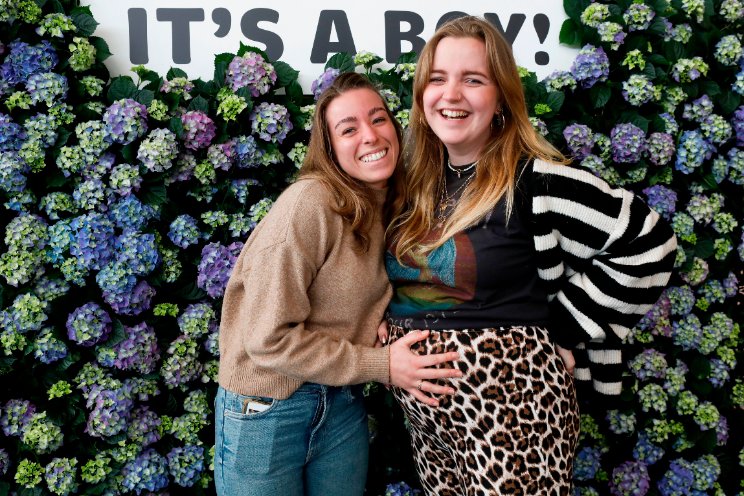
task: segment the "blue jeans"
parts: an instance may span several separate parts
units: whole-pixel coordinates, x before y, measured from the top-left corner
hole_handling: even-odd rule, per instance
[[[368,460],[368,427],[361,386],[330,387],[306,382],[286,400],[245,396],[219,388],[215,402],[215,482],[217,494],[221,496],[302,496],[347,496],[362,495],[365,488]]]

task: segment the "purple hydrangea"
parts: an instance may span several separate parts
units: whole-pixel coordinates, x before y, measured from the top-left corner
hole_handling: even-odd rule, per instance
[[[108,265],[97,274],[96,279],[103,292],[103,298],[117,314],[136,316],[149,309],[151,305],[151,301],[157,292],[145,280],[137,282],[134,275],[128,274],[128,270],[124,268],[118,263],[113,263]]]
[[[58,58],[55,51],[49,41],[44,40],[39,45],[30,45],[24,42],[18,41],[11,42],[9,45],[10,51],[4,62],[0,67],[0,77],[12,85],[20,83],[24,83],[34,74],[48,72],[58,63]]]
[[[684,105],[683,118],[696,122],[700,121],[711,115],[714,109],[714,104],[710,97],[706,93],[692,102]]]
[[[242,56],[235,56],[228,66],[225,78],[225,82],[234,92],[244,87],[248,89],[253,97],[257,97],[268,92],[277,79],[277,74],[272,65],[264,60],[262,56],[255,52],[248,52]]]
[[[182,214],[177,217],[171,222],[168,234],[168,238],[177,246],[181,248],[186,248],[191,245],[197,243],[202,236],[201,231],[200,233],[196,219],[187,214]]]
[[[0,113],[0,152],[13,151],[18,151],[27,137],[25,129],[20,125],[14,122],[10,116]]]
[[[134,492],[138,495],[144,491],[152,492],[161,490],[167,486],[169,482],[168,477],[168,468],[166,459],[150,447],[124,466],[121,472],[123,476],[122,485],[127,489]]]
[[[167,455],[167,460],[170,473],[174,480],[179,486],[186,487],[191,487],[199,480],[204,470],[204,448],[200,446],[190,445],[183,447],[174,447]]]
[[[224,246],[217,243],[211,243],[207,245],[202,249],[201,260],[198,266],[198,272],[197,283],[198,287],[204,290],[213,298],[220,298],[223,294],[229,278],[238,256],[243,246],[243,242],[234,242],[227,246]]]
[[[646,195],[649,206],[666,219],[670,220],[676,209],[677,193],[673,190],[663,185],[658,184],[644,189],[643,192]]]
[[[646,147],[645,133],[642,129],[630,123],[622,123],[615,126],[612,130],[610,135],[612,146],[612,157],[615,162],[620,163],[635,163],[639,161]]]
[[[34,357],[42,363],[49,364],[64,358],[68,355],[68,350],[66,344],[61,340],[56,338],[50,328],[48,328],[41,331],[34,342]]]
[[[111,348],[111,353],[104,356],[109,357],[102,365],[107,366],[112,366],[121,370],[130,370],[135,371],[141,374],[148,374],[154,371],[160,357],[155,330],[144,322],[137,325],[129,327],[125,325],[124,330],[125,338]]]
[[[167,351],[168,355],[163,361],[160,371],[163,381],[169,388],[178,387],[198,378],[203,370],[203,365],[199,359],[199,348],[198,344],[195,340],[184,335],[181,335],[172,342]]]
[[[143,135],[147,130],[147,107],[144,105],[132,99],[127,98],[116,101],[109,106],[103,115],[103,120],[105,124],[105,137],[106,141],[127,145]]]
[[[702,165],[705,160],[709,159],[714,150],[711,144],[706,141],[700,131],[696,130],[689,130],[683,132],[680,138],[677,153],[675,168],[684,174],[689,174]]]
[[[640,381],[645,381],[653,378],[658,379],[664,379],[666,375],[667,367],[666,359],[664,354],[654,349],[646,349],[630,361],[629,366],[631,370]]]
[[[74,458],[63,458],[55,457],[45,468],[45,480],[50,491],[56,495],[65,496],[72,493],[77,493],[78,485],[75,480],[77,460]]]
[[[114,225],[107,217],[100,213],[92,212],[73,219],[70,223],[70,229],[72,236],[72,240],[70,244],[70,253],[79,260],[84,267],[99,270],[113,257]]]
[[[243,135],[238,137],[234,140],[235,154],[236,154],[235,159],[238,168],[246,168],[257,167],[260,163],[256,155],[257,149],[256,139],[252,136],[245,136]]]
[[[340,70],[333,68],[327,68],[311,85],[311,91],[313,95],[315,100],[317,101],[322,92],[327,88],[332,85],[335,80],[340,74]]]
[[[208,147],[216,133],[216,127],[212,119],[204,113],[199,111],[190,111],[182,114],[181,121],[183,126],[184,134],[183,138],[185,147],[192,150]]]
[[[215,170],[219,170],[228,171],[232,166],[236,159],[235,140],[230,140],[221,144],[214,144],[209,147],[207,153],[207,161],[212,165]]]
[[[131,417],[127,431],[128,438],[141,446],[145,447],[158,441],[161,439],[160,428],[162,421],[158,415],[146,406],[140,406],[132,412]]]
[[[0,448],[0,477],[6,474],[10,465],[10,460],[9,456],[7,452],[4,448]]]
[[[77,308],[69,314],[66,324],[68,338],[72,341],[82,346],[90,347],[107,339],[112,329],[112,322],[110,317],[107,312],[94,302],[90,302]]]
[[[600,47],[595,47],[591,45],[585,45],[579,52],[570,69],[571,73],[579,84],[584,88],[589,88],[598,82],[606,81],[609,75],[609,60],[604,50]]]
[[[130,388],[125,385],[108,389],[98,385],[92,387],[87,398],[86,407],[91,409],[85,430],[88,435],[95,437],[109,437],[118,434],[126,429],[133,405]]]
[[[664,293],[659,299],[640,321],[635,327],[641,330],[651,330],[653,335],[659,335],[667,337],[671,337],[671,329],[670,314],[671,304],[669,299]]]
[[[576,159],[581,160],[590,154],[593,146],[594,146],[594,139],[592,130],[588,126],[581,124],[571,124],[564,129],[563,134],[565,140],[571,153]]]
[[[282,143],[293,126],[289,112],[286,107],[279,104],[262,102],[252,110],[250,117],[252,131],[261,139],[268,142],[277,143]]]
[[[610,491],[613,496],[644,496],[648,491],[650,487],[650,479],[647,467],[643,462],[635,461],[626,461],[614,469],[609,483]]]
[[[668,133],[655,132],[655,133],[650,134],[647,140],[645,153],[651,163],[658,166],[666,165],[671,159],[675,152],[675,144],[673,136]]]
[[[691,494],[692,488],[694,481],[694,473],[692,469],[692,465],[684,459],[678,459],[671,462],[669,468],[657,485],[659,491],[662,496],[682,496]]]
[[[736,146],[740,147],[744,146],[744,104],[736,109],[732,122],[732,126],[734,130],[736,137],[737,141]]]
[[[182,333],[191,337],[201,337],[212,331],[216,326],[216,321],[217,317],[213,308],[208,303],[196,303],[188,306],[181,315],[177,319],[178,325]]]
[[[21,436],[25,428],[30,422],[32,417],[36,411],[36,407],[30,401],[21,399],[12,399],[6,402],[2,410],[2,415],[0,418],[0,425],[5,436]]]

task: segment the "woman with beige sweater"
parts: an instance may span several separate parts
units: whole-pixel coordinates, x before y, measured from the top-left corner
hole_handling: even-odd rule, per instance
[[[433,407],[439,403],[416,388],[424,381],[460,376],[457,368],[435,368],[439,364],[459,358],[457,352],[420,356],[409,351],[413,344],[427,337],[428,332],[414,333],[388,347],[376,346],[377,333],[392,292],[383,263],[384,241],[384,207],[388,184],[400,176],[400,128],[374,86],[363,76],[352,73],[340,75],[318,100],[308,152],[298,181],[286,190],[250,236],[239,257],[226,289],[221,320],[219,387],[216,403],[215,483],[219,495],[362,495],[365,485],[368,451],[367,418],[362,399],[362,385],[369,381],[393,384]],[[442,384],[428,392],[441,395],[455,393],[451,387]]]

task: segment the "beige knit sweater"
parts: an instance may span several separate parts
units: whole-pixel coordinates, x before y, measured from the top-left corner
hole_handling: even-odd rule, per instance
[[[329,385],[349,385],[370,381],[389,382],[389,353],[387,347],[375,348],[376,332],[391,295],[391,288],[383,265],[384,233],[381,221],[375,223],[370,233],[370,250],[364,254],[352,250],[355,242],[349,224],[330,209],[331,196],[318,180],[304,179],[292,185],[278,198],[268,214],[253,231],[239,256],[225,292],[220,329],[220,351],[219,384],[226,389],[241,394],[286,399],[306,381]],[[384,198],[384,191],[376,195],[380,211]]]

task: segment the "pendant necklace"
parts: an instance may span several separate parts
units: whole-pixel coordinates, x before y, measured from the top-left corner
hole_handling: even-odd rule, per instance
[[[451,165],[449,158],[447,160],[447,166],[449,169],[457,174],[458,179],[461,178],[461,174],[469,171],[474,168],[477,164],[477,161],[473,163],[470,165],[462,167],[456,167]]]
[[[476,174],[477,173],[472,173],[450,196],[447,192],[446,174],[442,175],[441,193],[436,215],[439,225],[441,225],[446,221],[448,212],[451,208],[456,206],[461,194],[472,181]],[[462,172],[466,172],[474,168],[478,164],[476,162],[471,165],[463,169]],[[448,162],[448,169],[455,171],[460,178],[460,171],[452,167]]]

